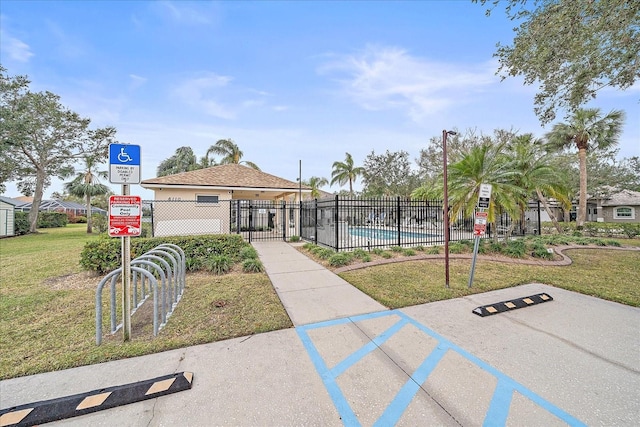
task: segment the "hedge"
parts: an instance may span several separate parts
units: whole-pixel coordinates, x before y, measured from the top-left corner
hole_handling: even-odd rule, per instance
[[[65,227],[68,223],[68,218],[66,213],[54,212],[39,212],[37,223],[37,228],[52,228]],[[16,211],[14,217],[15,234],[19,235],[28,234],[30,226],[28,219],[29,212],[24,212]]]
[[[180,236],[145,238],[131,238],[131,258],[135,258],[164,243],[170,243],[179,246],[185,253],[187,268],[191,270],[195,270],[206,266],[212,257],[222,255],[229,257],[234,262],[239,262],[241,250],[249,244],[244,241],[240,234],[226,235]],[[103,274],[121,267],[121,239],[106,237],[106,236],[86,243],[81,253],[80,264],[84,269]]]
[[[619,237],[634,238],[640,236],[640,223],[616,223],[594,222],[586,222],[582,230],[577,230],[577,226],[576,222],[560,222],[563,232],[569,234],[578,234],[593,237]],[[542,227],[543,233],[548,234],[556,233],[555,228],[551,222],[543,222]]]

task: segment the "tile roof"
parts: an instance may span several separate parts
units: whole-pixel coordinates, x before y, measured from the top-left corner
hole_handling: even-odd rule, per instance
[[[290,181],[246,166],[235,164],[227,164],[186,172],[143,180],[141,184],[145,189],[147,184],[152,187],[156,187],[160,185],[173,186],[198,186],[227,187],[271,189],[285,189],[298,190],[299,186],[298,182]],[[302,185],[302,190],[311,190],[308,186]]]
[[[640,205],[640,192],[629,190],[623,190],[612,194],[602,202],[602,206],[614,206],[627,205],[634,206]]]

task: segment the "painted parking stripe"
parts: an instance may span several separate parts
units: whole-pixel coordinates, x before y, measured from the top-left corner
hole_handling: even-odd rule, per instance
[[[32,426],[74,417],[166,395],[192,388],[193,372],[181,372],[134,383],[127,384],[49,400],[36,402],[0,410],[0,427],[14,427]]]
[[[306,331],[387,316],[399,316],[401,320],[374,339],[383,338],[377,342],[385,342],[407,324],[411,324],[438,342],[436,348],[428,355],[420,366],[409,378],[376,422],[376,426],[392,425],[398,422],[422,385],[443,358],[447,351],[453,351],[496,378],[497,384],[482,425],[489,426],[505,425],[509,412],[513,395],[516,391],[550,413],[571,426],[585,426],[585,424],[570,414],[541,397],[480,359],[398,310],[356,316],[296,327],[297,332],[340,415],[345,426],[357,426],[361,425],[336,381],[337,377],[371,352],[371,343],[366,344],[339,363],[340,369],[329,369]]]

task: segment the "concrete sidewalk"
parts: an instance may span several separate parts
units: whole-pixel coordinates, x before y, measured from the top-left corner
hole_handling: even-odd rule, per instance
[[[310,259],[290,245],[282,242],[254,242],[253,246],[257,251],[268,275],[283,305],[295,326],[356,315],[386,310],[387,308],[374,300],[316,262]]]
[[[193,389],[58,422],[51,425],[184,426],[340,426],[405,426],[428,425],[448,426],[513,425],[539,426],[568,425],[635,425],[640,414],[640,309],[634,308],[543,285],[532,284],[397,310],[384,308],[304,256],[284,242],[256,244],[267,272],[297,328],[289,329],[139,357],[0,382],[0,404],[2,408],[143,380],[181,371],[194,372]],[[545,292],[553,297],[554,301],[482,318],[471,312],[478,306]]]

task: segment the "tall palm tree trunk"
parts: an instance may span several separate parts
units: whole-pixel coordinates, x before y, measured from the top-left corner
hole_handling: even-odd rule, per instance
[[[582,229],[586,220],[587,206],[587,161],[586,156],[587,152],[586,148],[579,148],[579,203],[577,219],[577,225],[578,229]]]

